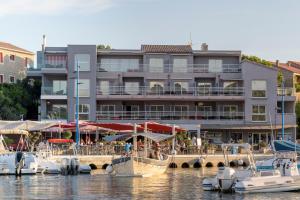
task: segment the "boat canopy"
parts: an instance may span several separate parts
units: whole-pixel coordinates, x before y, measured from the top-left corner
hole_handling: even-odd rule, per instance
[[[171,139],[175,136],[173,135],[160,134],[156,133],[137,133],[136,136],[142,136],[147,138],[156,142],[160,142]]]
[[[25,130],[13,129],[0,129],[0,135],[23,135],[28,136],[29,134],[29,132]]]

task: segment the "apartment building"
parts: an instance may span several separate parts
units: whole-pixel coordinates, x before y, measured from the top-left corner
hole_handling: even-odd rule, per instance
[[[42,79],[41,114],[41,120],[61,120],[74,121],[75,117],[77,66],[79,66],[79,115],[81,120],[86,120],[104,122],[135,122],[154,121],[172,124],[174,123],[186,128],[192,134],[199,132],[216,143],[227,142],[231,140],[249,142],[258,148],[261,141],[269,142],[271,135],[271,126],[280,136],[282,117],[281,113],[282,99],[284,99],[285,117],[285,136],[293,138],[296,130],[295,103],[294,93],[285,92],[277,87],[277,69],[248,61],[241,61],[241,51],[208,50],[206,45],[200,50],[194,50],[188,45],[142,45],[140,49],[125,49],[97,50],[95,45],[69,45],[65,47],[47,47],[42,51],[38,52],[38,63],[41,70],[28,73],[35,76],[39,75]]]
[[[18,80],[24,79],[26,76],[28,66],[29,67],[33,67],[34,59],[34,53],[24,49],[11,44],[10,43],[0,42],[0,84],[3,83],[14,83]]]

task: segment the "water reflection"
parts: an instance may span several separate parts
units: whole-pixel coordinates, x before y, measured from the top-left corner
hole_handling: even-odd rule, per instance
[[[274,200],[279,199],[300,199],[299,193],[276,193],[270,194],[266,193],[262,194],[240,195],[232,193],[224,194],[216,192],[207,192],[202,190],[201,185],[203,177],[207,176],[211,176],[216,173],[216,168],[204,168],[202,169],[171,169],[165,174],[157,176],[146,178],[114,177],[107,175],[101,170],[95,172],[91,175],[67,176],[45,176],[41,175],[16,177],[12,176],[2,176],[0,180],[0,199],[215,199],[233,199],[237,200],[242,199],[270,199]]]

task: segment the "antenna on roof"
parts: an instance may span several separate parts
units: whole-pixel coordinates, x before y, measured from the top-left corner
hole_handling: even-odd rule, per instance
[[[44,33],[43,37],[42,48],[43,53],[45,51],[46,43],[46,35]]]
[[[190,45],[192,48],[193,43],[192,42],[192,33],[190,31],[190,39],[188,45]]]

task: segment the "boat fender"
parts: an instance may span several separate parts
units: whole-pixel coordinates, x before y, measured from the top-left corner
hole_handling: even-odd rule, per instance
[[[113,172],[113,168],[111,164],[109,164],[106,168],[106,172],[109,173],[109,174]]]

